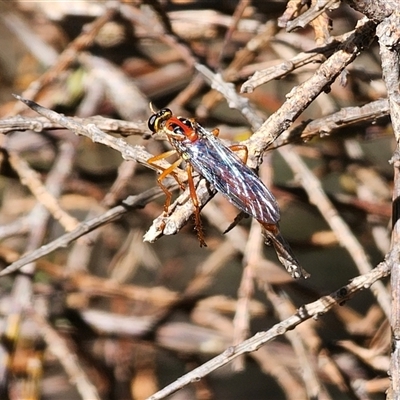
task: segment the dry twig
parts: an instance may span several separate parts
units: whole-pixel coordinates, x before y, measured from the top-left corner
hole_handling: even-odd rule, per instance
[[[239,345],[230,347],[223,353],[200,366],[187,374],[182,376],[174,382],[148,398],[148,400],[160,400],[173,393],[185,386],[204,377],[213,371],[225,365],[240,355],[255,351],[261,346],[292,329],[304,321],[313,317],[318,318],[330,310],[333,306],[342,304],[348,300],[361,290],[368,288],[378,280],[388,275],[390,271],[387,263],[383,262],[369,273],[356,277],[348,284],[334,292],[312,303],[303,306],[297,310],[297,312],[288,318],[278,323],[266,332],[259,332]]]

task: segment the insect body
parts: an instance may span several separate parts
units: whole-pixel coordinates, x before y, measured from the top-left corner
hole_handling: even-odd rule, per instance
[[[239,145],[227,147],[217,138],[218,131],[209,132],[193,119],[174,116],[170,109],[162,109],[151,116],[148,122],[149,129],[155,133],[164,132],[173,147],[179,155],[187,164],[188,182],[192,200],[195,207],[195,223],[201,245],[205,245],[201,227],[200,212],[196,193],[192,177],[192,169],[201,175],[232,203],[244,213],[253,217],[264,227],[264,235],[273,245],[281,262],[294,277],[309,276],[300,266],[287,243],[280,233],[278,225],[280,218],[280,212],[275,197],[254,172],[238,156],[233,150],[245,150],[247,160],[247,147]],[[170,205],[171,194],[162,184],[162,180],[179,165],[180,159],[161,173],[158,182],[168,197],[165,206],[165,213]],[[165,156],[161,155],[148,160],[151,163]],[[166,152],[165,157],[170,156],[172,152]]]

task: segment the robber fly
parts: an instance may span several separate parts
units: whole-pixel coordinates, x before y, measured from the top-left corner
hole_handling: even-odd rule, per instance
[[[164,209],[166,215],[171,201],[171,193],[161,182],[167,175],[171,174],[178,180],[173,171],[180,164],[182,158],[186,163],[186,168],[188,175],[188,182],[191,198],[195,208],[195,224],[200,244],[205,245],[201,226],[200,207],[197,197],[192,175],[194,170],[202,176],[243,213],[251,216],[257,220],[263,228],[263,235],[274,247],[279,260],[292,276],[296,278],[309,276],[307,272],[302,269],[288,244],[281,234],[279,229],[280,211],[276,199],[252,169],[246,165],[247,157],[247,147],[242,145],[225,146],[218,137],[218,130],[208,131],[193,119],[189,119],[173,115],[170,109],[165,108],[152,114],[148,121],[148,127],[154,133],[164,132],[174,150],[162,154],[151,158],[147,161],[163,171],[158,178],[158,183],[165,193],[167,197]],[[167,169],[163,169],[155,164],[155,161],[168,157],[175,152],[181,157]],[[243,161],[234,151],[244,150],[245,156]]]

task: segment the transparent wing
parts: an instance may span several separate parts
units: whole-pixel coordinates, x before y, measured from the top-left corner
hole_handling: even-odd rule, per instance
[[[215,188],[239,209],[252,216],[261,222],[269,224],[276,224],[280,218],[279,208],[275,198],[270,191],[253,171],[232,151],[228,148],[217,138],[199,125],[197,125],[200,134],[198,141],[191,143],[185,143],[185,149],[184,151],[189,158],[188,162],[192,165],[194,169],[215,186]]]

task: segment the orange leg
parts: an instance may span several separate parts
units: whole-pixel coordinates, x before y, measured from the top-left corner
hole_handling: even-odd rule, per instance
[[[217,128],[214,128],[211,132],[214,136],[218,137],[220,132],[221,131]]]
[[[176,154],[176,150],[171,150],[166,152],[152,157],[147,160],[148,163],[157,169],[161,171],[165,171],[166,169],[170,170],[171,168],[170,167],[166,168],[160,166],[155,163],[157,161],[165,159],[171,156],[172,155]],[[185,184],[180,181],[176,173],[172,170],[168,173],[170,173],[180,186],[183,191],[186,187]],[[176,161],[180,161],[179,163],[174,162],[175,168],[172,169],[174,169],[179,166],[180,163],[182,159],[180,158]]]
[[[205,247],[207,246],[205,242],[200,213],[200,207],[192,174],[193,169],[189,163],[186,168],[188,176],[188,182],[191,199],[195,209],[194,215],[195,219],[195,228],[197,232],[197,236],[201,247]]]
[[[155,163],[157,161],[165,159],[171,156],[172,155],[176,154],[176,150],[171,150],[152,157],[147,160],[148,163],[157,169],[161,171],[165,171],[166,169],[170,170],[170,167],[166,168],[160,166]],[[185,185],[180,181],[174,171],[170,171],[170,173],[180,186],[183,191],[185,189]],[[179,166],[179,162],[177,166],[175,167]],[[179,160],[181,160],[180,157]],[[175,162],[174,165],[176,164]]]
[[[156,155],[152,157],[147,160],[151,165],[154,165],[154,162],[160,160],[165,159],[175,154],[176,154],[176,150],[169,150],[169,151]]]
[[[157,179],[158,184],[164,192],[166,196],[166,200],[164,206],[164,214],[167,215],[168,213],[168,209],[171,203],[172,195],[171,191],[168,190],[162,183],[162,182],[168,175],[172,175],[181,186],[182,189],[182,185],[173,171],[176,168],[180,165],[181,161],[182,160],[178,159],[172,164],[167,168],[162,170],[162,172]]]
[[[242,161],[246,164],[247,164],[248,156],[248,149],[246,145],[237,144],[229,147],[232,151],[236,152],[238,151],[242,151],[244,152],[244,156],[242,159]]]
[[[158,178],[157,177],[157,182],[160,187],[164,192],[166,196],[166,201],[164,205],[164,214],[167,215],[169,207],[171,203],[172,193],[161,183],[168,175],[172,175],[177,182],[180,186],[183,191],[185,186],[178,178],[174,170],[179,166],[181,162],[180,158],[173,163],[167,168],[162,167],[155,164],[155,162],[169,157],[170,156],[177,153],[174,149],[169,151],[158,155],[148,159],[148,163],[153,166],[158,170],[162,171]]]

